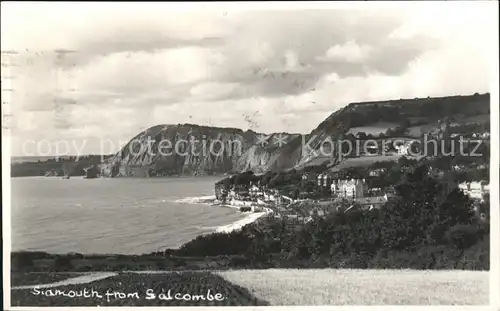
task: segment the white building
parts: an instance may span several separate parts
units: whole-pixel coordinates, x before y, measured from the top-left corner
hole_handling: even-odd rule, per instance
[[[398,154],[403,155],[408,155],[410,151],[411,144],[414,143],[411,141],[407,141],[407,142],[400,144],[394,146],[394,147],[397,151]]]
[[[369,175],[369,176],[374,177],[376,176],[380,176],[381,174],[386,172],[386,169],[384,168],[378,168],[376,169],[370,170]]]
[[[475,133],[471,136],[474,138],[481,138],[485,139],[490,137],[490,133],[486,132],[482,133]]]
[[[320,187],[328,187],[329,183],[330,185],[331,177],[327,174],[319,174],[317,177],[317,185]]]
[[[365,180],[357,179],[352,179],[350,180],[335,180],[331,185],[331,191],[334,196],[344,198],[357,198],[364,197],[364,193],[367,191],[367,186]]]
[[[264,195],[264,193],[262,189],[258,186],[254,184],[250,187],[249,192],[250,196],[253,197],[263,197]]]
[[[454,171],[463,171],[465,168],[465,166],[461,165],[455,165],[450,168]]]
[[[459,184],[458,186],[464,193],[465,194],[469,196],[470,198],[478,200],[484,200],[484,195],[488,193],[489,193],[489,183],[488,185],[486,181],[475,181],[471,182],[464,182]]]

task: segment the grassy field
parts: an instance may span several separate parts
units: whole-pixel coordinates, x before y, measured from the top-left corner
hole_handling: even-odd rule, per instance
[[[340,171],[347,168],[356,167],[367,167],[371,165],[376,162],[389,161],[397,161],[402,155],[395,154],[397,155],[383,155],[365,156],[357,158],[348,158],[344,160],[334,167],[333,166],[332,171]]]
[[[207,272],[173,272],[157,274],[124,273],[104,279],[84,284],[59,286],[51,288],[27,289],[17,289],[11,290],[11,306],[17,306],[244,306],[267,305],[269,304],[253,296],[244,288],[233,284],[214,274]],[[31,279],[27,279],[27,282],[18,281],[19,285],[33,284]]]
[[[380,134],[385,133],[388,129],[392,129],[397,127],[398,125],[397,123],[383,122],[378,122],[366,126],[360,127],[354,127],[350,129],[349,129],[348,133],[351,133],[355,135],[360,132],[364,132],[366,134],[370,134],[376,136]]]
[[[357,270],[311,269],[303,270],[289,269],[272,269],[268,270],[249,270],[227,271],[218,273],[225,279],[248,289],[251,293],[273,305],[394,305],[429,305],[433,304],[446,305],[483,305],[488,304],[489,290],[488,272],[468,271],[457,270],[453,271],[380,270]]]

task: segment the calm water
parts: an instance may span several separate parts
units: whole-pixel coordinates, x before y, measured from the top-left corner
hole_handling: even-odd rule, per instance
[[[11,178],[12,192],[12,250],[37,250],[58,253],[76,252],[81,253],[109,253],[138,254],[156,251],[178,246],[203,233],[213,232],[217,227],[225,225],[241,220],[244,216],[235,209],[202,204],[175,202],[180,199],[213,195],[213,183],[220,178],[209,177],[140,179],[136,178],[124,179],[84,179],[78,176],[67,180],[54,177]]]

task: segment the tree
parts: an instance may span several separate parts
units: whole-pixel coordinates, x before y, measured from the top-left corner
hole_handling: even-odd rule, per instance
[[[366,140],[368,138],[366,133],[364,132],[358,132],[357,134],[357,138],[361,140]]]
[[[72,261],[71,258],[67,257],[68,256],[60,255],[62,256],[57,256],[54,261],[54,264],[56,271],[69,271],[73,269]]]
[[[236,185],[247,185],[252,181],[255,179],[252,171],[248,171],[246,172],[245,172],[235,176],[234,183]]]

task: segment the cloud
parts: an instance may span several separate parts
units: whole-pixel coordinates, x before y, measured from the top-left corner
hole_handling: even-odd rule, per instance
[[[333,46],[326,51],[326,55],[323,59],[328,60],[332,60],[345,61],[351,63],[361,62],[366,61],[372,49],[372,47],[368,45],[361,45],[355,44],[357,43],[353,41],[349,41],[342,45],[336,44],[338,45]]]
[[[99,135],[115,139],[131,138],[139,130],[161,123],[195,123],[248,128],[266,132],[281,131],[308,132],[333,111],[353,101],[475,93],[488,91],[493,29],[495,22],[489,5],[478,3],[452,3],[430,4],[422,2],[379,8],[372,4],[367,9],[307,10],[230,10],[224,15],[217,8],[194,10],[160,4],[111,6],[112,4],[83,4],[17,3],[4,6],[2,12],[2,47],[18,50],[13,111],[18,119],[17,136],[53,139],[66,135],[80,139]]]

